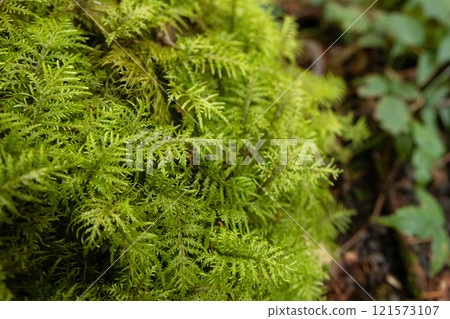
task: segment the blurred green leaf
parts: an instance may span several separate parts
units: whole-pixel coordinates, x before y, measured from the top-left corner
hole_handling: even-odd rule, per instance
[[[361,48],[374,48],[383,47],[386,43],[386,38],[381,35],[375,32],[371,32],[369,33],[363,34],[358,40],[358,46]]]
[[[415,179],[418,185],[424,185],[428,184],[431,180],[431,170],[434,163],[434,159],[427,154],[426,150],[420,149],[415,149],[413,153],[411,161],[413,166],[414,174]]]
[[[408,131],[408,125],[411,120],[410,112],[406,104],[400,99],[393,96],[389,96],[382,98],[378,105],[375,112],[375,116],[380,122],[380,126],[385,130],[396,136],[403,132]]]
[[[391,46],[387,52],[390,58],[393,58],[398,57],[407,53],[407,47],[402,43],[398,41],[395,41],[395,42],[391,44]]]
[[[423,52],[419,57],[418,61],[417,80],[417,84],[422,85],[426,83],[426,82],[434,72],[435,66],[432,54],[429,52]]]
[[[419,188],[417,192],[420,204],[423,209],[432,221],[434,225],[439,226],[445,226],[445,217],[439,204],[434,197],[424,190]]]
[[[426,101],[427,107],[429,107],[435,109],[439,106],[440,103],[444,101],[444,99],[448,96],[449,92],[449,91],[448,87],[442,86],[432,86],[430,85],[424,92],[424,96]]]
[[[388,85],[386,80],[383,76],[379,75],[370,75],[364,78],[364,85],[358,88],[358,95],[365,98],[372,97],[378,97],[382,95],[388,91]]]
[[[402,79],[399,76],[395,75],[391,75],[393,76],[389,76],[389,83],[390,91],[395,95],[404,99],[409,100],[414,100],[418,98],[420,93],[419,89],[413,84],[407,82]]]
[[[446,62],[450,60],[450,35],[447,35],[446,37],[442,39],[439,45],[437,53],[437,63],[440,64],[446,63]],[[450,20],[450,17],[448,17],[449,18]]]
[[[432,236],[434,229],[433,230],[434,224],[431,218],[424,218],[428,215],[422,211],[421,207],[412,206],[409,206],[398,209],[394,215],[379,218],[380,222],[387,226],[393,227],[397,229],[403,233],[410,236],[414,236],[418,237],[422,239],[426,239]]]
[[[430,126],[426,126],[418,122],[413,122],[413,134],[414,140],[418,147],[424,149],[431,156],[437,160],[444,154],[445,148],[441,140],[438,132]]]
[[[437,131],[433,127],[428,125],[426,126],[416,121],[413,125],[413,138],[416,144],[416,148],[413,153],[412,162],[416,181],[420,185],[424,185],[431,181],[431,173],[434,163],[445,153],[445,149]]]
[[[442,122],[446,128],[446,129],[450,129],[450,109],[449,107],[445,108],[443,107],[439,109],[439,115],[441,119]]]
[[[364,10],[360,6],[342,5],[336,2],[328,2],[325,8],[325,19],[329,21],[338,22],[341,27],[345,29],[347,28],[355,22]],[[366,16],[362,16],[352,27],[352,31],[355,31],[361,33],[367,31],[369,26],[369,22]]]
[[[438,273],[449,261],[449,238],[447,232],[442,228],[437,230],[432,237],[433,238],[432,247],[432,256],[431,273],[434,274]]]
[[[401,134],[395,138],[395,142],[397,153],[400,158],[406,160],[407,158],[408,160],[411,155],[413,149],[413,145],[412,140],[410,134]]]
[[[378,19],[379,27],[383,29],[392,37],[397,41],[405,45],[416,46],[420,46],[424,42],[425,36],[425,31],[423,26],[420,22],[413,18],[409,16],[399,13],[382,13],[384,14],[379,14]]]
[[[433,18],[443,23],[447,23],[449,22],[450,10],[450,1],[446,0],[420,0],[422,4],[424,12],[428,17]]]
[[[422,119],[422,123],[426,126],[432,127],[435,131],[438,131],[439,129],[437,125],[437,113],[435,109],[429,105],[424,106],[420,111],[420,118]]]
[[[379,218],[378,221],[383,224],[397,229],[399,231],[408,235],[417,237],[421,239],[427,239],[431,238],[433,242],[432,247],[432,255],[431,270],[434,275],[443,267],[448,260],[449,254],[449,238],[445,231],[445,217],[441,208],[435,199],[423,189],[417,189],[417,194],[420,202],[420,206],[408,206],[398,209],[394,215]]]

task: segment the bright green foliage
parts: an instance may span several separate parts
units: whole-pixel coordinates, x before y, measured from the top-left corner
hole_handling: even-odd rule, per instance
[[[445,216],[441,208],[434,198],[425,191],[418,189],[417,191],[420,203],[420,206],[409,206],[399,209],[394,215],[383,217],[379,219],[383,224],[394,227],[411,236],[416,236],[422,239],[432,239],[432,254],[431,270],[434,275],[449,261],[450,255],[450,239],[445,229]]]
[[[260,152],[269,165],[242,165],[247,151],[242,143],[237,144],[237,165],[202,160],[200,167],[192,164],[192,144],[177,141],[195,138],[223,138],[248,139],[254,143],[260,138],[288,138],[313,139],[323,155],[331,155],[338,149],[332,146],[337,136],[360,142],[367,131],[363,122],[352,128],[352,116],[341,117],[334,114],[331,105],[344,94],[344,85],[339,79],[329,76],[322,78],[307,74],[255,124],[251,125],[263,112],[303,71],[294,65],[297,52],[296,27],[292,20],[273,17],[270,4],[256,1],[207,1],[161,0],[83,1],[79,3],[131,54],[132,60],[72,1],[0,1],[0,8],[0,104],[0,296],[4,299],[77,299],[122,253],[127,251],[82,298],[93,300],[197,300],[320,299],[327,268],[320,251],[285,213],[252,181],[253,177],[319,242],[331,249],[337,233],[345,228],[350,213],[335,203],[328,189],[330,182],[339,173],[332,163],[322,166],[310,163],[303,166],[280,166],[278,146],[264,146]],[[126,142],[145,129],[174,137],[173,143],[166,143],[153,153],[159,166],[150,176],[143,170],[126,166]],[[174,155],[171,163],[160,165],[168,149]],[[289,149],[290,157],[299,154],[301,144]]]

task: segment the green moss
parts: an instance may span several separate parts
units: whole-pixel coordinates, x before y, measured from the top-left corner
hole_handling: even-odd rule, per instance
[[[303,71],[294,64],[297,53],[296,27],[292,20],[273,16],[271,6],[254,1],[123,1],[79,2],[132,57],[134,61],[109,38],[75,3],[26,1],[1,2],[0,65],[2,76],[0,82],[0,256],[2,297],[17,299],[77,299],[122,253],[127,251],[82,298],[93,300],[187,300],[319,299],[324,292],[323,282],[328,271],[317,248],[271,198],[255,184],[254,179],[319,242],[332,250],[335,237],[348,221],[348,212],[335,203],[328,189],[331,178],[339,173],[329,159],[338,148],[330,146],[349,126],[349,118],[336,115],[330,107],[343,95],[344,86],[341,80],[331,77],[319,78],[308,73],[253,125],[255,121],[267,108]],[[278,146],[267,146],[260,152],[269,165],[242,165],[243,156],[233,166],[224,162],[204,162],[199,166],[192,165],[192,144],[170,142],[154,152],[156,160],[163,158],[169,148],[173,156],[171,163],[154,170],[152,175],[126,165],[126,142],[145,129],[187,139],[199,138],[248,139],[254,143],[260,138],[286,138],[313,139],[329,163],[325,166],[279,166]],[[350,138],[356,140],[366,133],[361,122]],[[238,143],[237,154],[244,155],[246,148]],[[299,145],[292,149],[293,154],[299,154]]]

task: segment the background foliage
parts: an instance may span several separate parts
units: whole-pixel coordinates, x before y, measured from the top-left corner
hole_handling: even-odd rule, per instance
[[[450,131],[450,110],[448,99],[450,85],[448,81],[450,60],[450,2],[443,0],[422,1],[418,0],[408,1],[380,1],[377,7],[370,15],[362,17],[360,22],[350,30],[350,41],[355,41],[358,48],[383,50],[384,69],[354,80],[358,96],[367,99],[374,99],[376,103],[374,115],[382,129],[394,137],[398,158],[411,163],[420,201],[426,200],[436,208],[425,206],[398,211],[399,217],[384,219],[386,223],[406,233],[411,234],[408,224],[413,223],[417,225],[423,224],[434,215],[442,221],[435,225],[437,229],[425,235],[419,231],[412,234],[420,237],[433,238],[433,259],[431,269],[433,274],[440,270],[449,258],[449,239],[443,222],[444,216],[436,201],[424,192],[424,187],[432,181],[433,168],[449,150],[441,137]],[[325,19],[332,23],[336,23],[343,29],[358,17],[365,7],[370,5],[373,1],[349,1],[345,6],[333,0],[324,3]],[[408,76],[401,72],[408,68],[414,68],[414,72]],[[400,216],[409,220],[406,225]],[[415,211],[422,212],[415,215]]]
[[[375,226],[367,226],[377,219],[382,224],[394,227],[401,233],[419,238],[421,242],[430,242],[430,248],[419,248],[419,257],[412,258],[403,245],[393,246],[401,253],[408,276],[404,283],[410,298],[418,297],[433,285],[432,280],[420,289],[413,283],[423,276],[411,269],[422,269],[432,277],[438,275],[449,261],[449,220],[450,208],[448,204],[449,184],[448,180],[450,113],[449,95],[450,55],[450,2],[445,0],[410,0],[402,1],[380,0],[375,4],[371,0],[311,0],[307,1],[278,1],[280,7],[298,19],[301,27],[301,38],[327,47],[359,17],[361,17],[324,58],[317,70],[330,70],[343,77],[349,85],[349,93],[339,111],[344,113],[350,110],[369,119],[373,138],[347,158],[343,158],[348,174],[344,175],[344,186],[351,189],[353,195],[344,196],[355,205],[362,218],[369,219],[350,241],[343,245],[347,248],[366,233],[377,242]],[[380,195],[367,206],[369,217],[364,217],[366,203],[371,196],[368,191]],[[366,186],[355,174],[363,175],[368,182],[375,180],[376,186]],[[365,15],[360,16],[371,4],[375,5]],[[364,254],[370,255],[367,245]],[[422,259],[430,249],[430,256]],[[313,51],[311,47],[305,46],[307,51]],[[305,66],[311,61],[301,61]],[[380,214],[389,216],[377,218]]]

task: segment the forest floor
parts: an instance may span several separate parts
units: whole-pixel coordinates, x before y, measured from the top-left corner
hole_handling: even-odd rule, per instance
[[[373,114],[375,105],[369,100],[360,100],[349,84],[349,90],[344,101],[335,109],[344,114],[350,110],[358,117],[365,116],[372,133],[372,137],[363,149],[347,163],[339,164],[343,171],[332,190],[336,198],[348,208],[355,211],[349,230],[337,239],[341,248],[337,255],[340,263],[353,278],[377,300],[450,300],[450,267],[444,268],[437,276],[429,277],[430,242],[417,240],[400,234],[375,222],[376,217],[391,214],[399,207],[416,204],[414,194],[414,181],[411,167],[397,158],[393,139],[380,130]],[[324,28],[321,23],[323,16],[320,7],[302,4],[298,1],[280,0],[279,5],[284,13],[294,16],[301,27],[300,36],[303,44],[302,57],[297,63],[304,68],[308,68],[341,34],[339,29]],[[310,70],[320,75],[329,72],[342,77],[348,83],[361,76],[382,71],[382,53],[375,50],[360,50],[352,43],[345,45],[339,40]],[[327,300],[370,300],[363,290],[334,263],[330,272],[330,278],[327,282]],[[437,199],[447,216],[447,230],[450,230],[450,184],[448,176],[437,171],[434,174],[434,180],[428,191]],[[450,153],[444,157],[444,166],[450,170]],[[404,73],[415,71],[410,69]]]

